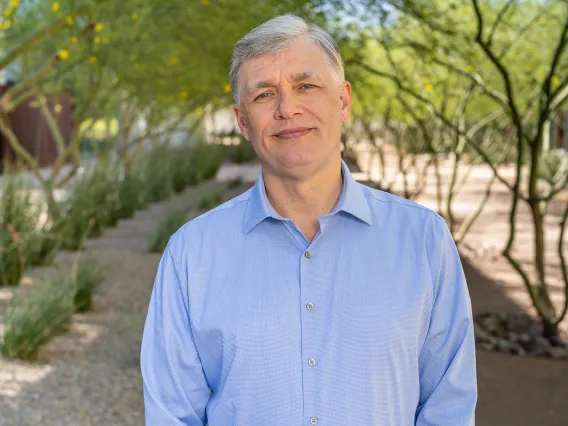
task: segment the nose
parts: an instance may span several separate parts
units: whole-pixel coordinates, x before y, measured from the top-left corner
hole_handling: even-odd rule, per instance
[[[295,95],[292,90],[284,89],[280,91],[278,98],[278,102],[274,118],[277,119],[290,119],[294,117],[303,113],[303,109],[300,101]]]

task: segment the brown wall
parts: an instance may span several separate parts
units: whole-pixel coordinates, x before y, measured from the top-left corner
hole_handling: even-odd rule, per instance
[[[20,104],[8,117],[12,128],[22,146],[38,160],[40,167],[45,167],[53,165],[58,156],[57,146],[46,121],[39,107],[34,107],[34,102],[37,103],[37,99],[32,97]],[[73,123],[72,118],[72,108],[69,96],[61,94],[47,94],[46,97],[49,108],[53,111],[65,144],[69,145],[71,139],[72,127]],[[3,156],[10,162],[14,160],[15,156],[6,139],[0,134],[0,146]],[[54,107],[58,103],[62,108],[60,113],[54,113]]]

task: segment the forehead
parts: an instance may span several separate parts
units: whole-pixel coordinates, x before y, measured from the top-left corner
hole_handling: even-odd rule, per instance
[[[250,59],[244,62],[240,71],[240,78],[241,86],[246,86],[258,80],[272,80],[281,77],[289,79],[301,73],[313,73],[324,79],[331,74],[331,70],[324,52],[316,43],[306,37],[293,42],[290,48],[275,56],[266,56]]]

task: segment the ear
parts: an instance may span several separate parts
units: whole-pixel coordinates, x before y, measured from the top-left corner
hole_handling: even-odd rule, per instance
[[[241,131],[241,132],[247,141],[250,141],[249,132],[250,134],[247,119],[243,110],[240,106],[236,105],[233,106],[233,111],[235,115],[237,122],[238,125]]]
[[[346,124],[350,118],[352,99],[351,101],[351,86],[349,82],[345,81],[342,85],[340,99],[342,111],[342,122]]]

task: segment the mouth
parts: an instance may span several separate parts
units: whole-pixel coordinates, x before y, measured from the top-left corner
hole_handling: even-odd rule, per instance
[[[285,140],[296,139],[306,135],[311,132],[314,128],[300,127],[296,127],[298,128],[289,129],[281,131],[274,135],[276,137]]]

